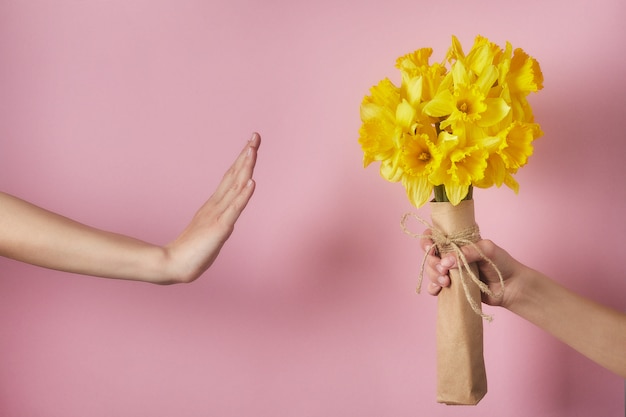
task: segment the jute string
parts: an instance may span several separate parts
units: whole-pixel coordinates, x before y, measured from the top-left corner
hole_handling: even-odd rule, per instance
[[[483,313],[480,307],[480,302],[476,302],[472,296],[469,288],[468,275],[470,280],[480,288],[481,292],[495,298],[502,297],[504,290],[504,280],[500,271],[493,261],[487,257],[475,243],[481,239],[479,229],[477,225],[468,228],[453,234],[449,235],[438,229],[425,220],[413,213],[407,213],[402,216],[401,225],[404,233],[414,238],[426,238],[432,240],[433,245],[425,254],[422,260],[420,270],[416,291],[419,294],[421,290],[425,266],[428,257],[435,248],[440,255],[453,252],[461,262],[458,269],[460,281],[463,287],[466,298],[473,311],[487,321],[492,321],[493,317]],[[460,247],[468,245],[476,250],[482,259],[486,261],[496,272],[499,278],[500,286],[500,290],[496,294],[483,282],[479,278],[472,270],[468,261],[461,248]],[[410,217],[415,219],[431,230],[432,234],[428,235],[414,233],[408,229],[406,223]]]

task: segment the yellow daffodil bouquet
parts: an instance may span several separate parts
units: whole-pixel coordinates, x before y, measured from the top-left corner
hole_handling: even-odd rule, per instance
[[[528,94],[543,89],[543,78],[538,62],[521,49],[514,49],[508,41],[504,49],[479,35],[467,55],[455,36],[443,62],[430,64],[432,48],[422,48],[397,59],[396,66],[402,75],[399,87],[386,78],[373,87],[363,101],[360,110],[362,125],[359,132],[359,142],[364,153],[364,164],[367,168],[374,161],[380,161],[380,174],[388,181],[402,183],[412,204],[418,208],[430,201],[433,247],[441,253],[454,252],[462,259],[460,246],[478,241],[480,237],[474,218],[473,187],[484,188],[505,185],[517,192],[520,187],[513,176],[528,160],[533,151],[532,142],[543,134],[527,100]],[[482,318],[491,319],[481,312],[481,291],[494,295],[478,278],[477,267],[461,260],[465,267],[452,271],[450,287],[443,290],[438,297],[437,341],[438,351],[438,382],[437,401],[448,404],[476,404],[485,395],[487,388],[482,349]]]

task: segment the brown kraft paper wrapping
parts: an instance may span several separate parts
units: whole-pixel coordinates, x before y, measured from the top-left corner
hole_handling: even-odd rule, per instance
[[[450,271],[451,286],[443,288],[438,296],[437,329],[437,402],[452,405],[475,405],[483,398],[487,391],[487,384],[483,353],[483,319],[472,310],[460,280],[458,268]],[[430,202],[432,225],[447,235],[453,235],[468,228],[475,226],[474,207],[473,200],[466,200],[455,206],[446,202]],[[467,285],[471,296],[480,307],[481,297],[480,288],[469,279]],[[471,264],[472,271],[478,276],[476,264]]]

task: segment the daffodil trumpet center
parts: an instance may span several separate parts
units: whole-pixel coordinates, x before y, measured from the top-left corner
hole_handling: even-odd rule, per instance
[[[431,155],[427,152],[422,152],[418,157],[419,160],[425,162],[430,160],[431,159]]]

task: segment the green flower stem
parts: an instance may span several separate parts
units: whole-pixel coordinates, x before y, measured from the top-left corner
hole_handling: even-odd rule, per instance
[[[447,194],[446,194],[444,185],[438,185],[434,187],[434,201],[437,202],[448,202]]]

